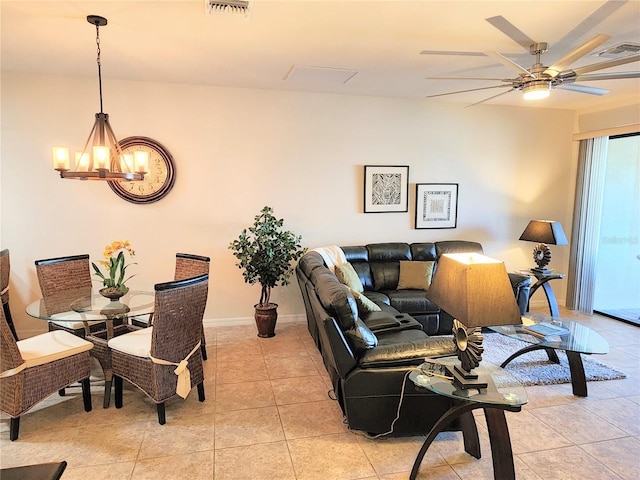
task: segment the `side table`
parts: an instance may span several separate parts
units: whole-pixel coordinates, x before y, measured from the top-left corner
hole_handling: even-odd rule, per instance
[[[517,379],[505,370],[488,362],[483,362],[474,371],[488,384],[487,388],[459,390],[447,376],[446,366],[459,362],[455,356],[425,362],[417,369],[410,373],[409,377],[418,388],[425,388],[435,393],[453,399],[453,406],[442,415],[429,432],[416,458],[409,479],[415,480],[424,456],[435,437],[457,418],[462,422],[465,450],[476,458],[481,458],[480,449],[475,420],[471,412],[475,409],[483,409],[489,435],[495,479],[508,480],[516,480],[510,437],[504,411],[519,412],[524,404],[528,402],[526,391]],[[471,432],[476,438],[467,438]]]
[[[550,361],[556,363],[560,363],[556,350],[565,351],[570,369],[573,394],[577,396],[587,397],[587,384],[581,355],[604,354],[609,353],[609,346],[606,340],[600,335],[586,326],[570,320],[563,320],[560,325],[567,332],[560,335],[552,335],[545,338],[529,334],[525,327],[534,323],[559,323],[557,318],[536,314],[528,314],[523,320],[523,325],[508,325],[488,327],[492,330],[506,336],[525,342],[526,346],[509,356],[501,365],[503,369],[514,359],[526,353],[544,348]]]
[[[558,306],[555,294],[548,282],[555,279],[563,279],[566,275],[563,273],[559,273],[545,269],[531,268],[533,269],[520,271],[517,273],[532,275],[538,280],[531,286],[530,293],[530,298],[541,287],[542,287],[547,299],[551,316],[558,317],[559,313]],[[529,305],[527,305],[527,311],[529,311]]]

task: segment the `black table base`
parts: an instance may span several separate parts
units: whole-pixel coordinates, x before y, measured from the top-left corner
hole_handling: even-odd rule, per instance
[[[584,397],[588,397],[587,385],[583,361],[580,353],[566,350],[566,352],[570,370],[573,394],[576,396]],[[538,344],[533,345],[529,345],[514,353],[499,366],[503,368],[514,359],[526,353],[537,350],[544,349],[549,357],[549,360],[555,363],[560,363],[556,352],[550,347]]]
[[[514,406],[483,403],[457,402],[448,411],[443,414],[429,432],[417,456],[410,474],[410,480],[415,480],[424,457],[429,447],[438,434],[445,430],[456,418],[460,419],[463,435],[465,451],[476,458],[481,458],[479,439],[474,417],[471,412],[475,409],[483,408],[488,430],[491,448],[494,472],[494,478],[502,480],[516,480],[510,437],[504,411],[510,411],[517,412],[521,411],[521,406]]]

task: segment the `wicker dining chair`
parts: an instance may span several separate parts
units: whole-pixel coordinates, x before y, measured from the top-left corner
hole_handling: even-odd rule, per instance
[[[84,408],[87,412],[92,410],[89,379],[90,375],[90,351],[94,344],[66,331],[56,330],[18,341],[13,337],[3,311],[0,311],[0,409],[11,417],[10,424],[10,440],[14,441],[19,437],[20,416],[28,411],[35,405],[52,394],[76,382],[81,382]]]
[[[123,379],[139,388],[156,403],[158,420],[161,425],[166,423],[165,408],[165,401],[178,395],[185,398],[193,387],[197,386],[199,402],[205,401],[203,364],[200,346],[201,340],[201,325],[207,300],[208,274],[192,278],[157,284],[155,286],[154,318],[151,328],[142,329],[113,338],[108,343],[112,356],[113,379],[115,388],[115,408],[121,408],[123,404]]]
[[[178,253],[176,255],[174,280],[181,280],[201,275],[210,273],[210,259],[211,258],[192,254]],[[206,340],[204,330],[204,325],[201,321],[201,348],[203,360],[207,361]]]
[[[184,253],[176,253],[174,281],[190,278],[201,275],[210,273],[210,257]],[[147,318],[142,318],[138,317],[132,318],[132,324],[137,326],[146,327],[152,323],[153,313]],[[204,325],[201,325],[201,331],[202,337],[201,344],[202,358],[207,361],[206,340],[204,330]]]
[[[52,298],[71,290],[81,290],[86,289],[87,294],[90,293],[92,285],[89,260],[89,254],[37,260],[35,261],[36,271],[43,299]],[[55,321],[48,321],[49,331],[58,330],[63,330],[83,338],[85,337],[85,328],[83,322]],[[95,321],[89,323],[91,331],[102,330],[106,328],[105,322]],[[62,307],[67,308],[68,304]]]
[[[9,305],[9,291],[10,269],[10,254],[8,249],[4,249],[0,251],[0,293],[4,314],[10,329],[16,341],[19,340],[14,326]]]

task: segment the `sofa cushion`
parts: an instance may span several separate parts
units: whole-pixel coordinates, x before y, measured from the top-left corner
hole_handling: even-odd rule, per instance
[[[367,313],[376,312],[381,311],[381,308],[362,293],[357,292],[351,289],[350,291],[354,298],[356,302],[358,308],[358,312],[360,317]]]
[[[400,261],[400,267],[398,285],[398,290],[414,289],[415,290],[428,290],[431,283],[434,261]]]
[[[336,320],[342,331],[352,328],[358,315],[357,305],[355,299],[346,286],[340,283],[335,275],[328,268],[324,267],[314,269],[311,273],[310,279],[315,287],[316,294],[322,305]]]
[[[437,313],[440,311],[439,307],[426,297],[426,292],[422,290],[395,290],[393,291],[386,291],[384,292],[389,298],[390,305],[400,312],[407,313],[411,315],[419,313]]]
[[[311,277],[311,273],[315,268],[322,267],[327,268],[322,257],[318,252],[309,251],[299,260],[298,266],[304,273],[307,277]]]
[[[411,256],[412,260],[417,261],[433,261],[437,260],[437,254],[436,250],[435,243],[429,242],[424,242],[420,243],[412,243],[410,246]]]
[[[360,293],[364,292],[363,286],[358,275],[354,269],[353,265],[349,262],[341,264],[336,265],[334,273],[340,282],[348,287],[353,291]]]
[[[353,350],[357,353],[359,353],[375,347],[378,345],[378,340],[376,336],[362,320],[356,319],[353,326],[345,332],[348,341]]]
[[[436,247],[436,253],[438,258],[444,254],[467,253],[477,253],[484,254],[483,249],[481,244],[477,242],[453,240],[454,241],[440,241],[435,243]]]
[[[404,330],[402,331],[378,335],[378,346],[364,352],[358,363],[361,368],[375,368],[408,365],[420,365],[425,357],[441,357],[455,354],[455,345],[451,336],[444,336],[430,337],[420,330]]]
[[[382,308],[382,310],[385,310],[385,306],[394,311],[396,310],[390,307],[390,302],[389,298],[385,293],[381,292],[369,291],[365,291],[363,294],[365,295],[372,301]]]
[[[396,290],[399,277],[399,261],[386,261],[384,262],[379,262],[371,263],[370,266],[373,282],[373,287],[375,291]]]
[[[399,262],[402,260],[411,260],[411,255],[409,245],[405,243],[379,243],[366,245],[369,252],[369,261],[373,285],[373,290],[377,291],[388,290],[396,290],[399,278]]]

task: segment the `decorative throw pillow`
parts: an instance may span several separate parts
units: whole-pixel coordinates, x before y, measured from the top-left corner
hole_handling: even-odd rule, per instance
[[[397,289],[400,290],[407,289],[428,290],[431,283],[434,261],[400,261],[400,268],[399,279]]]
[[[335,266],[335,273],[339,281],[343,284],[347,286],[351,289],[359,293],[363,293],[364,289],[359,277],[355,270],[351,264],[347,262]]]
[[[374,333],[372,332],[362,320],[356,319],[354,326],[345,332],[350,345],[358,353],[376,347],[378,344],[378,340]]]
[[[349,288],[357,304],[359,314],[372,312],[381,311],[381,308],[375,303],[363,294]]]

